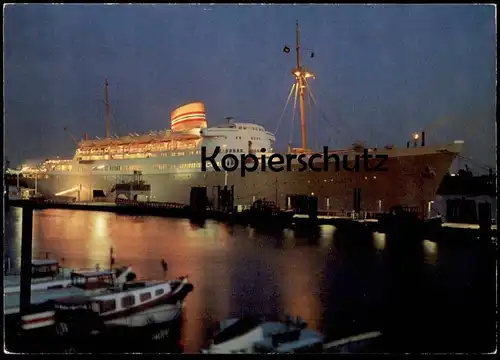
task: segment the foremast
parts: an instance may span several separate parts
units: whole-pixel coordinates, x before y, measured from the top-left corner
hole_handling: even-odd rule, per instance
[[[314,77],[313,73],[307,71],[305,67],[301,63],[301,57],[300,34],[300,29],[298,21],[296,21],[296,58],[297,62],[296,67],[292,72],[296,79],[296,84],[299,94],[299,101],[301,124],[301,129],[302,151],[307,151],[307,137],[306,120],[304,99],[305,97],[305,92],[307,83],[306,78]]]

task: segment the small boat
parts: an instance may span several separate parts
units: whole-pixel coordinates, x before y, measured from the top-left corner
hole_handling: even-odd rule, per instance
[[[201,350],[202,353],[209,354],[254,353],[323,353],[324,338],[322,334],[311,329],[307,329],[307,324],[302,319],[298,318],[294,321],[289,315],[285,321],[264,321],[255,317],[246,317],[239,319],[229,319],[221,322],[220,327],[214,337],[211,339],[209,347]]]
[[[31,305],[25,314],[20,315],[20,292],[13,292],[4,295],[4,305],[6,344],[6,348],[25,352],[28,345],[32,351],[38,351],[40,346],[45,350],[49,351],[53,348],[45,348],[44,346],[53,344],[56,334],[55,327],[54,306],[51,300],[73,296],[88,296],[105,293],[107,289],[112,288],[133,280],[135,276],[130,267],[122,267],[115,270],[73,270],[70,276],[71,282],[69,286],[31,292]]]
[[[32,259],[31,282],[31,290],[36,291],[47,290],[55,288],[63,288],[69,286],[71,283],[71,275],[72,269],[63,267],[60,267],[59,262],[53,259]],[[9,271],[4,278],[4,294],[18,293],[20,290],[21,277],[19,273],[14,273]]]
[[[59,336],[80,337],[91,335],[107,334],[130,329],[141,329],[165,323],[178,318],[181,314],[184,306],[184,299],[194,288],[186,276],[175,280],[157,281],[134,281],[125,283],[115,287],[106,289],[103,293],[95,295],[61,298],[52,301],[55,313],[56,328]]]
[[[60,266],[59,261],[49,258],[49,253],[46,253],[46,259],[33,259],[31,269],[31,291],[41,291],[64,288],[71,286],[73,273],[78,272],[77,270]],[[10,269],[10,258],[6,259],[7,265],[4,280],[4,294],[16,293],[20,292],[21,276],[19,272],[15,273]],[[112,268],[115,261],[113,254],[113,248],[110,248],[110,268]],[[118,277],[123,268],[116,269]]]
[[[87,295],[99,293],[110,287],[130,281],[136,275],[132,273],[132,267],[124,267],[110,270],[72,270],[68,280],[61,280],[59,285],[54,285],[58,282],[52,281],[40,284],[40,288],[31,289],[31,301],[32,309],[36,312],[37,305],[40,305],[49,300],[64,297],[75,295]],[[4,315],[10,315],[19,314],[20,298],[20,292],[19,291],[12,291],[4,293]]]

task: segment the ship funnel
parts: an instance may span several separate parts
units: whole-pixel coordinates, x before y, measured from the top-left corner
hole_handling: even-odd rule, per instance
[[[181,106],[174,110],[171,114],[171,127],[172,131],[183,131],[195,129],[206,128],[207,124],[205,107],[204,103],[200,102],[194,102]]]

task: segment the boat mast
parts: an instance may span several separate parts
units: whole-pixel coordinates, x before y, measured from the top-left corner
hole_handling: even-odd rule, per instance
[[[106,138],[109,139],[110,137],[110,118],[109,107],[108,88],[108,81],[106,77],[105,82],[105,94],[106,114]]]
[[[307,151],[307,136],[306,127],[305,108],[304,103],[305,87],[305,78],[314,76],[302,67],[301,63],[300,40],[300,30],[298,20],[296,23],[296,48],[297,68],[293,70],[293,74],[297,80],[297,86],[299,90],[299,100],[301,123],[302,147],[303,151]]]

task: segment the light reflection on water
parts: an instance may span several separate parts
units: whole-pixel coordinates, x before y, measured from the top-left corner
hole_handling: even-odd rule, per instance
[[[258,312],[266,314],[273,314],[282,309],[288,313],[303,317],[315,328],[320,328],[321,306],[317,297],[321,277],[315,277],[321,270],[324,251],[318,248],[297,246],[292,231],[284,232],[282,246],[276,246],[276,238],[254,233],[253,229],[240,227],[231,228],[208,220],[203,227],[198,227],[185,220],[144,217],[126,217],[104,212],[66,211],[52,209],[34,212],[34,257],[42,256],[42,252],[49,251],[52,258],[64,259],[64,266],[90,268],[98,264],[102,267],[108,267],[110,246],[114,248],[116,264],[131,264],[138,278],[164,278],[160,262],[164,258],[169,265],[169,278],[188,274],[196,289],[187,299],[183,341],[187,346],[187,350],[197,351],[205,332],[200,326],[200,321],[207,317],[215,321],[225,317]],[[21,209],[12,208],[11,222],[14,226],[12,237],[14,241],[10,252],[19,268],[20,262],[21,230]]]
[[[386,244],[386,236],[384,233],[374,232],[373,235],[374,241],[374,245],[377,250],[382,250],[385,248]]]
[[[186,352],[197,352],[205,339],[205,325],[212,321],[245,313],[264,314],[289,313],[303,318],[314,328],[329,334],[333,332],[374,330],[377,326],[367,329],[355,329],[363,314],[373,314],[376,319],[384,309],[380,306],[386,302],[384,271],[379,265],[386,243],[385,235],[373,233],[373,256],[358,255],[350,250],[342,250],[336,230],[333,226],[321,226],[321,238],[314,244],[296,236],[293,230],[284,230],[280,236],[264,235],[251,229],[237,226],[233,227],[207,220],[203,228],[192,224],[188,220],[153,217],[134,217],[95,212],[56,210],[35,211],[33,231],[33,256],[39,256],[47,251],[56,259],[65,258],[65,265],[71,267],[93,267],[97,264],[108,267],[110,246],[114,248],[116,265],[131,264],[138,278],[164,278],[160,260],[165,259],[169,266],[168,278],[188,275],[195,288],[186,300],[185,321],[183,328],[183,340]],[[21,209],[11,208],[6,220],[7,253],[19,268],[20,262],[21,232]],[[451,263],[453,259],[437,264],[442,248],[429,241],[423,241],[423,259],[434,273],[433,266]],[[454,288],[459,299],[462,287],[460,279],[456,279]]]
[[[429,264],[436,265],[438,250],[438,245],[437,243],[430,240],[424,240],[422,244],[423,244],[423,248],[425,257],[425,261]]]

